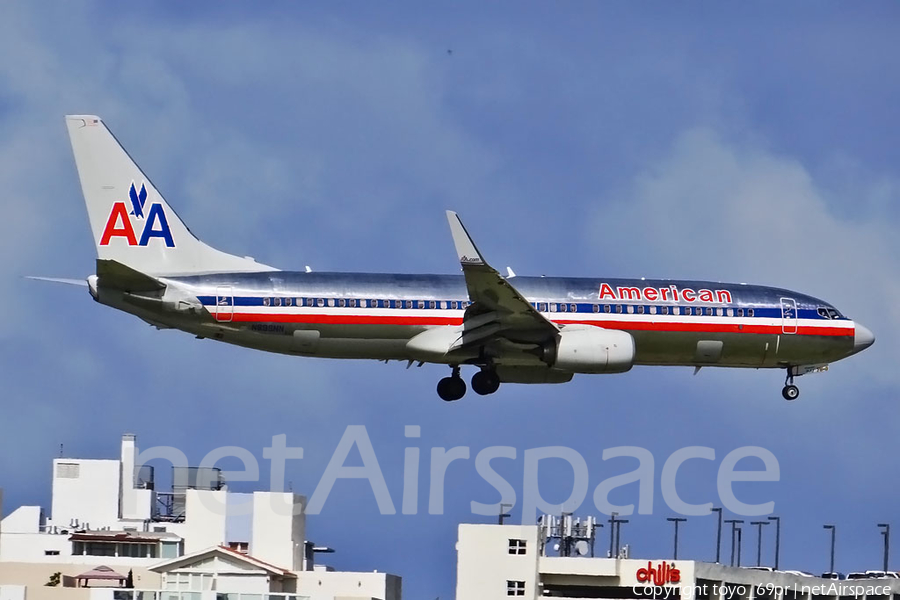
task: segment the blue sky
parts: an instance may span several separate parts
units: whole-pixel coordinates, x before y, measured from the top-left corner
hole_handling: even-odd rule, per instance
[[[50,461],[64,443],[67,455],[113,457],[122,432],[137,432],[141,446],[176,445],[195,463],[216,446],[241,445],[260,455],[276,433],[307,452],[287,470],[295,490],[311,494],[347,425],[366,425],[395,503],[400,506],[405,424],[422,426],[423,461],[431,447],[509,445],[520,453],[498,469],[521,491],[524,450],[553,444],[574,447],[588,460],[592,485],[632,467],[600,458],[603,448],[633,444],[653,451],[658,471],[669,454],[689,444],[714,447],[717,463],[688,462],[679,474],[679,491],[688,502],[714,501],[716,464],[737,446],[754,445],[771,449],[781,464],[781,481],[736,487],[745,501],[773,501],[784,520],[782,566],[817,571],[827,568],[827,522],[838,523],[838,568],[847,571],[880,565],[878,522],[896,518],[900,377],[896,368],[900,322],[897,240],[900,199],[900,78],[897,3],[696,3],[689,10],[667,3],[452,3],[439,8],[413,3],[270,3],[263,9],[199,2],[140,5],[9,3],[0,24],[0,199],[6,229],[0,239],[0,292],[8,316],[0,321],[0,377],[4,383],[0,439],[0,477],[7,512],[20,504],[49,504]],[[457,209],[489,260],[523,274],[673,277],[756,282],[797,289],[827,299],[874,331],[879,341],[867,352],[800,381],[803,396],[792,405],[781,400],[782,373],[639,368],[619,377],[581,377],[559,387],[505,386],[498,395],[445,405],[433,393],[442,367],[405,370],[401,364],[320,361],[271,356],[151,329],[136,319],[96,305],[84,292],[24,281],[22,275],[84,276],[91,272],[95,255],[62,116],[67,113],[100,113],[196,234],[215,247],[283,268],[452,273],[457,269],[443,209]],[[321,516],[309,519],[313,540],[338,548],[332,562],[339,568],[401,573],[407,598],[453,597],[456,524],[487,519],[470,515],[469,502],[497,500],[469,460],[448,469],[445,515],[381,516],[365,482],[339,482]],[[639,557],[659,557],[671,549],[669,515],[656,488],[654,515],[633,516],[622,535]],[[716,526],[710,518],[692,518],[683,526],[681,556],[711,560]],[[563,464],[541,475],[547,498],[565,499],[571,476]],[[614,501],[636,502],[636,486],[617,490]],[[752,556],[756,535],[747,531],[744,556]]]

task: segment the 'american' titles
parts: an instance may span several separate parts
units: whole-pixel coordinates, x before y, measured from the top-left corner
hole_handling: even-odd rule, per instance
[[[622,301],[638,301],[661,302],[713,303],[728,304],[733,302],[731,292],[719,289],[715,290],[705,289],[695,290],[691,288],[680,288],[675,285],[660,288],[654,287],[618,286],[614,288],[605,282],[599,285],[599,300]]]

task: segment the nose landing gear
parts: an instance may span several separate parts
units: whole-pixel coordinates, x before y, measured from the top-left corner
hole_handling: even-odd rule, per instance
[[[454,366],[451,376],[443,378],[438,382],[437,389],[437,393],[442,400],[449,402],[461,399],[466,394],[466,385],[460,376],[460,370],[459,366]]]
[[[798,398],[800,393],[799,388],[793,383],[794,377],[791,367],[788,367],[785,385],[782,390],[782,395],[785,400],[792,401]]]

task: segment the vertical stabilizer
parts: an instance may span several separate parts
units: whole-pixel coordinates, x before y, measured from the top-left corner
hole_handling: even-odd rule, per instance
[[[87,115],[66,116],[67,126],[99,259],[112,259],[142,272],[155,275],[221,272],[252,272],[277,270],[253,260],[224,253],[205,244],[193,235],[99,117]]]

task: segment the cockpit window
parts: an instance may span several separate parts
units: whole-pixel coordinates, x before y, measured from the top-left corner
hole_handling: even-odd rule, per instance
[[[838,319],[842,318],[840,313],[835,309],[831,307],[819,307],[816,312],[822,317],[828,319]]]

